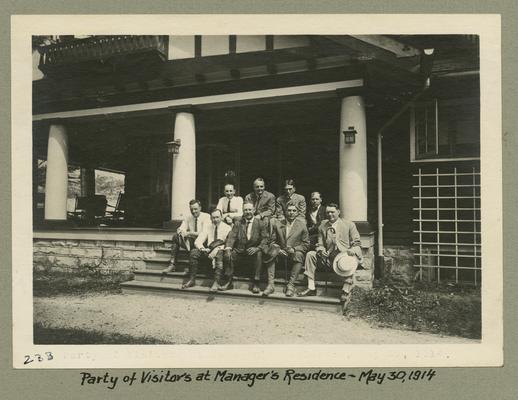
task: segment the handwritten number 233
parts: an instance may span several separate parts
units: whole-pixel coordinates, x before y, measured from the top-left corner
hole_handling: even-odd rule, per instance
[[[25,355],[25,358],[24,365],[26,365],[36,360],[39,362],[41,362],[45,360],[45,358],[40,354],[35,354],[33,359],[31,355]],[[53,355],[52,352],[45,352],[46,357],[46,361],[47,359],[49,361],[53,359]]]

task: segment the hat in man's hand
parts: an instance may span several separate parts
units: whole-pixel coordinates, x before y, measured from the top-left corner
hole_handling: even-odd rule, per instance
[[[344,277],[348,277],[354,274],[358,266],[358,259],[355,255],[351,256],[344,252],[338,254],[333,261],[333,269],[335,272],[337,274]]]
[[[220,246],[225,244],[225,243],[223,240],[219,239],[215,240],[208,245],[208,249],[209,247],[210,251],[212,251],[216,248]]]

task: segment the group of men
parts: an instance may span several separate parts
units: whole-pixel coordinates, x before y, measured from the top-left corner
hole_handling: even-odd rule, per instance
[[[234,266],[253,267],[250,290],[256,294],[260,294],[259,282],[263,268],[267,270],[268,283],[262,294],[267,296],[275,292],[274,284],[276,261],[285,262],[290,273],[286,283],[285,296],[316,296],[315,273],[317,269],[331,270],[345,279],[340,300],[345,304],[350,301],[354,273],[358,265],[363,262],[359,234],[354,222],[340,218],[340,210],[336,204],[330,203],[324,206],[319,192],[311,193],[310,206],[306,211],[305,197],[296,193],[295,182],[290,179],[285,181],[284,193],[277,198],[265,189],[265,181],[258,177],[253,183],[253,191],[243,199],[236,195],[234,184],[227,184],[224,188],[224,196],[220,198],[216,207],[209,213],[203,213],[200,200],[191,200],[189,204],[191,214],[185,217],[172,239],[170,264],[163,274],[175,271],[178,251],[183,248],[189,251],[189,279],[181,288],[195,287],[199,263],[205,259],[212,263],[214,271],[214,281],[209,291],[224,291],[233,289]],[[307,288],[299,293],[295,289],[295,282],[302,268],[307,278]]]

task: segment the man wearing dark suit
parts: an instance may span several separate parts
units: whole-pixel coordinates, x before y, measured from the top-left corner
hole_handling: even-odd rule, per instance
[[[285,219],[273,225],[275,239],[273,244],[270,248],[271,250],[265,258],[270,258],[265,260],[268,265],[268,285],[262,295],[267,295],[274,293],[275,260],[280,256],[291,268],[290,278],[287,283],[285,295],[291,298],[295,292],[295,288],[294,284],[303,265],[305,256],[309,246],[309,235],[305,223],[298,219],[299,212],[296,203],[289,202],[286,207],[286,212]],[[278,246],[275,251],[273,246]]]
[[[256,218],[265,219],[269,219],[275,215],[275,196],[271,193],[265,190],[265,181],[261,178],[256,178],[253,184],[254,191],[248,194],[245,198],[245,202],[251,203],[254,207],[254,213]]]
[[[298,219],[304,223],[305,223],[306,203],[304,196],[296,193],[295,183],[293,179],[286,179],[284,187],[284,194],[280,195],[276,200],[276,218],[279,220],[284,220],[286,213],[287,204],[290,202],[294,204],[297,208],[298,212]]]
[[[318,229],[321,223],[326,217],[326,207],[322,205],[322,200],[321,196],[319,192],[312,192],[310,200],[310,206],[307,211],[306,216],[306,221],[309,234],[310,246],[310,250],[314,250],[318,241]]]
[[[243,205],[243,216],[241,220],[235,222],[233,227],[228,236],[225,245],[224,263],[227,280],[226,284],[221,286],[220,290],[228,290],[232,288],[233,268],[235,264],[245,263],[252,264],[254,269],[254,274],[252,280],[251,290],[254,294],[258,294],[260,290],[258,285],[262,266],[263,256],[268,238],[267,223],[258,218],[254,218],[254,205],[246,200]]]
[[[318,243],[315,251],[308,251],[305,262],[305,274],[308,279],[308,288],[299,294],[299,296],[316,296],[315,279],[315,272],[317,268],[331,268],[335,258],[342,253],[348,256],[355,257],[357,260],[356,266],[362,263],[362,256],[360,236],[355,224],[351,221],[344,220],[339,218],[340,212],[338,205],[331,203],[326,207],[326,212],[328,219],[323,221],[320,225],[318,233]],[[353,276],[355,268],[346,277],[342,292],[341,301],[344,302],[349,299],[353,283]]]

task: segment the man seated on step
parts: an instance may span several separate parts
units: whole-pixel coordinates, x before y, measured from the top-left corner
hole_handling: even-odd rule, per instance
[[[280,221],[284,220],[286,214],[287,204],[290,202],[296,206],[298,210],[298,219],[302,221],[305,225],[306,221],[305,219],[306,207],[306,201],[304,197],[296,192],[295,183],[293,179],[286,179],[284,186],[284,193],[276,198],[276,218]]]
[[[305,274],[308,280],[308,288],[297,295],[302,296],[316,296],[315,279],[315,271],[318,269],[332,270],[340,276],[345,277],[340,300],[344,303],[344,309],[350,300],[353,283],[353,276],[359,263],[363,263],[360,236],[354,222],[345,220],[340,218],[340,211],[337,204],[331,203],[326,206],[327,219],[320,224],[318,234],[318,240],[316,251],[308,251],[305,262]]]
[[[210,214],[212,224],[204,231],[199,234],[194,243],[194,249],[190,250],[189,261],[189,269],[190,279],[182,285],[183,289],[191,287],[196,285],[196,276],[200,261],[207,260],[211,260],[215,278],[213,284],[209,291],[217,291],[219,286],[223,268],[223,251],[226,239],[231,229],[230,226],[222,222],[222,215],[221,210],[215,209]]]
[[[254,294],[260,293],[259,282],[262,265],[263,253],[266,249],[266,245],[268,238],[268,223],[258,218],[254,218],[254,204],[245,200],[243,207],[243,217],[239,220],[235,222],[226,240],[224,257],[225,273],[227,280],[226,284],[222,286],[220,290],[227,290],[232,288],[232,281],[234,270],[234,266],[239,265],[248,269],[252,269],[251,290]]]
[[[233,183],[229,183],[224,186],[224,194],[226,195],[220,198],[216,207],[218,209],[222,211],[223,217],[223,221],[229,225],[232,225],[234,218],[242,216],[243,198],[239,196],[235,196],[236,191]]]
[[[288,202],[286,206],[285,218],[274,225],[274,242],[270,245],[268,253],[265,256],[264,264],[267,264],[268,280],[268,285],[262,294],[266,296],[274,292],[275,263],[277,259],[280,264],[281,268],[286,268],[286,281],[288,278],[288,268],[290,268],[289,279],[287,283],[285,295],[291,298],[295,293],[295,282],[304,262],[305,255],[309,247],[309,236],[306,224],[299,219],[299,210],[295,202]]]
[[[245,198],[245,202],[248,202],[252,204],[254,208],[254,214],[256,218],[263,219],[270,219],[275,213],[275,196],[271,193],[265,190],[265,184],[264,179],[260,178],[256,178],[253,183],[253,192],[249,193]]]
[[[210,214],[200,211],[202,210],[201,203],[199,200],[194,199],[189,202],[190,211],[190,215],[185,216],[180,226],[172,236],[171,255],[169,266],[161,272],[164,274],[175,271],[176,267],[177,254],[180,248],[190,251],[194,246],[194,242],[200,233],[207,229],[211,224]]]

